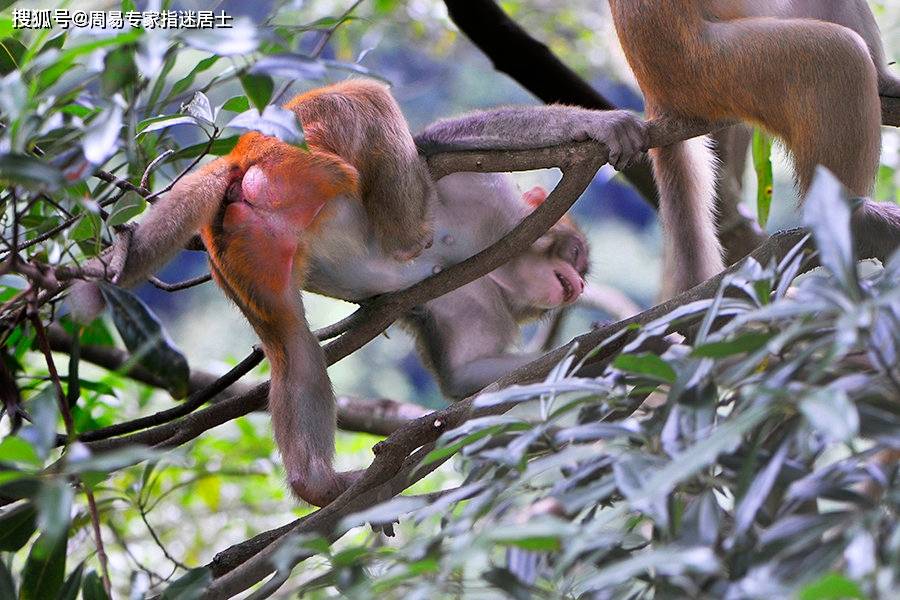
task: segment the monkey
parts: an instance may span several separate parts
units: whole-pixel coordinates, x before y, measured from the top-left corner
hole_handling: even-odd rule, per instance
[[[879,157],[881,116],[877,73],[867,45],[857,33],[837,24],[804,19],[754,17],[710,20],[710,7],[726,5],[699,0],[674,3],[663,0],[610,0],[613,21],[628,61],[645,96],[648,118],[661,116],[708,121],[737,119],[759,125],[783,141],[793,156],[797,184],[802,198],[809,189],[817,164],[830,169],[853,194],[863,198],[872,192]],[[714,225],[715,163],[706,139],[699,138],[649,152],[660,193],[660,213],[664,229],[667,280],[664,293],[667,297],[695,286],[724,268]],[[860,253],[886,260],[897,246],[900,227],[900,207],[863,200],[854,213],[853,228]],[[763,5],[746,0],[727,4],[750,11]],[[817,68],[820,60],[830,65],[827,70]]]
[[[707,0],[706,10],[709,18],[727,20],[745,17],[807,18],[830,22],[847,27],[860,35],[866,44],[878,76],[878,86],[880,95],[890,97],[900,97],[900,79],[890,71],[886,57],[878,25],[867,0],[752,0],[745,2],[736,2],[732,0]]]
[[[445,396],[456,399],[465,397],[483,388],[503,375],[536,359],[540,355],[533,353],[511,353],[508,348],[518,339],[520,323],[539,318],[547,311],[573,304],[584,290],[589,263],[589,253],[585,236],[570,217],[565,216],[527,250],[488,274],[416,308],[403,318],[402,324],[413,333],[422,358],[436,375],[440,387]],[[542,187],[536,187],[523,194],[523,204],[529,208],[536,208],[546,199],[547,193]]]
[[[163,264],[199,230],[208,250],[213,276],[254,328],[272,365],[269,400],[275,436],[293,493],[302,500],[321,507],[331,502],[356,480],[360,472],[337,472],[333,469],[335,402],[322,351],[307,325],[300,288],[351,301],[405,288],[491,245],[518,223],[528,208],[506,174],[457,173],[432,182],[424,154],[440,147],[469,147],[475,149],[529,148],[590,139],[602,142],[613,165],[622,168],[641,154],[647,143],[644,122],[628,111],[596,111],[564,106],[504,108],[439,122],[415,140],[396,102],[384,86],[371,80],[353,79],[298,96],[286,105],[303,122],[308,151],[257,133],[245,134],[229,154],[184,177],[154,205],[128,241],[123,261],[112,279],[119,285],[132,286]],[[98,310],[96,286],[82,280],[69,293],[73,314],[85,321]],[[517,286],[529,263],[498,274],[498,280]],[[564,283],[552,268],[542,271],[559,290],[577,283],[569,271]],[[86,272],[102,271],[102,257],[86,265]],[[398,223],[411,232],[394,241]],[[575,290],[558,292],[555,299],[570,300]],[[481,370],[481,378],[489,377],[502,371]]]
[[[865,40],[878,74],[880,96],[900,97],[900,79],[889,70],[878,26],[866,0],[761,0],[742,7],[739,2],[716,0],[710,0],[707,9],[713,19],[729,19],[750,16],[770,16],[786,18],[812,18],[837,23],[855,31]],[[747,149],[752,138],[752,130],[742,124],[712,133],[718,156],[723,165],[718,177],[719,193],[720,223],[729,218],[729,213],[740,200],[747,157]],[[732,260],[740,256],[733,255]]]

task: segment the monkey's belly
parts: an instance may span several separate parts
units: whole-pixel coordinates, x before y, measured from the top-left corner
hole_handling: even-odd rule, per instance
[[[312,255],[307,281],[307,289],[333,297],[351,301],[405,289],[478,252],[482,247],[465,238],[461,239],[446,229],[436,229],[435,244],[414,260],[402,263],[384,254],[375,242],[371,242],[364,252],[334,256]]]

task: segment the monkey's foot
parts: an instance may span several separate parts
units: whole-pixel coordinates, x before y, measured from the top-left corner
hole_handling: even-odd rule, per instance
[[[876,202],[865,199],[856,209],[853,215],[852,226],[856,245],[857,253],[860,258],[878,258],[884,265],[888,262],[900,246],[900,208],[895,204],[887,202]]]
[[[433,245],[434,237],[433,231],[429,223],[416,230],[400,236],[395,236],[391,239],[384,235],[381,240],[382,247],[386,253],[390,254],[392,258],[400,262],[407,262],[414,259],[427,249]]]
[[[609,149],[608,161],[615,169],[620,171],[627,167],[641,157],[649,144],[646,124],[633,113],[623,110],[596,112],[589,121],[583,124],[584,130],[577,133],[577,137],[585,137],[602,143]]]

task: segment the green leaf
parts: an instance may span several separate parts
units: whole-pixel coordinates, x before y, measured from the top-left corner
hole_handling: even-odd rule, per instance
[[[63,479],[58,479],[46,483],[42,486],[35,499],[35,505],[38,511],[38,518],[37,523],[46,544],[51,545],[55,544],[59,537],[65,535],[69,527],[74,492],[71,486]]]
[[[84,132],[82,144],[85,158],[95,165],[101,165],[118,150],[120,143],[119,136],[123,122],[123,108],[117,104],[113,104],[95,117]]]
[[[104,62],[104,69],[101,75],[101,89],[106,96],[111,96],[120,90],[134,83],[137,79],[137,72],[134,60],[134,53],[133,49],[126,47],[115,49],[106,55]]]
[[[400,496],[359,512],[351,514],[342,519],[338,527],[339,530],[347,530],[368,523],[375,525],[394,523],[402,516],[426,506],[428,502],[422,498]]]
[[[226,126],[233,128],[251,131],[258,131],[266,135],[275,137],[290,144],[299,145],[304,144],[304,136],[299,122],[295,113],[282,107],[268,105],[261,114],[255,108],[234,117]]]
[[[262,74],[274,77],[280,77],[297,80],[321,79],[326,75],[326,69],[322,61],[305,55],[293,53],[273,55],[263,57],[252,66],[251,73],[255,76]]]
[[[21,59],[27,49],[20,41],[11,37],[6,37],[0,41],[0,75],[5,75],[17,69],[21,63]]]
[[[600,570],[580,584],[589,590],[600,590],[635,578],[649,570],[657,571],[656,576],[665,575],[677,575],[687,572],[713,573],[718,565],[716,557],[710,549],[705,547],[684,548],[664,547],[660,549],[636,554],[629,558],[608,564],[604,564]]]
[[[273,80],[268,75],[248,74],[240,77],[240,81],[248,99],[259,112],[262,113],[270,101],[274,88]]]
[[[127,222],[132,218],[140,214],[146,209],[147,203],[140,195],[132,191],[127,191],[111,208],[107,222],[108,226],[114,226],[123,224]]]
[[[752,147],[752,154],[757,180],[757,203],[758,221],[761,227],[765,228],[769,218],[773,196],[774,179],[771,155],[773,143],[772,138],[756,127],[753,134]]]
[[[800,404],[800,409],[807,421],[821,433],[830,439],[844,442],[849,441],[858,434],[860,421],[856,406],[850,399],[845,391],[830,388],[816,390],[804,397]]]
[[[5,561],[0,560],[0,598],[12,600],[16,598],[16,590],[14,581],[12,575],[6,565]]]
[[[7,16],[0,16],[0,39],[9,37],[14,34],[13,22],[11,18]],[[3,10],[17,0],[0,0],[0,10]]]
[[[59,410],[57,393],[53,385],[47,385],[35,396],[29,400],[29,411],[31,415],[33,424],[24,428],[19,435],[31,443],[35,450],[42,459],[46,459],[56,442],[56,428],[59,416]]]
[[[228,154],[236,145],[240,137],[236,135],[214,140],[212,144],[205,142],[199,143],[179,150],[168,159],[170,160],[191,159],[197,157],[206,152],[214,156],[223,156]]]
[[[247,96],[240,95],[242,96],[235,96],[226,101],[221,107],[222,110],[239,113],[249,110],[250,106]]]
[[[706,358],[725,358],[739,354],[750,353],[757,351],[764,347],[775,335],[774,333],[749,332],[741,334],[730,340],[726,341],[708,343],[695,347],[691,355],[695,357]]]
[[[843,184],[827,169],[818,167],[803,210],[803,224],[812,231],[822,266],[831,272],[841,285],[844,291],[854,296],[858,295],[859,286],[856,262],[856,255],[850,228],[851,210]]]
[[[46,189],[52,191],[64,186],[65,180],[61,171],[36,157],[18,154],[0,154],[0,183],[8,185],[19,185],[31,189]]]
[[[131,446],[94,455],[90,455],[88,450],[88,457],[71,460],[66,464],[65,473],[81,475],[92,472],[101,473],[108,473],[123,468],[134,465],[146,460],[158,459],[163,453],[159,450],[144,446]]]
[[[189,46],[221,56],[227,56],[250,53],[257,49],[259,43],[257,29],[249,19],[243,18],[235,18],[232,22],[232,26],[227,28],[220,27],[208,29],[187,29],[182,32],[183,39]]]
[[[140,364],[163,379],[167,389],[175,398],[186,397],[188,390],[189,367],[185,358],[170,339],[156,316],[136,296],[120,288],[101,281],[100,288],[105,300],[111,309],[114,323],[127,348]]]
[[[43,462],[34,447],[27,441],[17,436],[7,436],[0,444],[0,461],[16,463],[22,463],[34,466],[41,466]]]
[[[12,573],[10,573],[5,561],[0,560],[0,598],[8,598],[9,600],[13,600],[16,596],[16,583],[12,577]]]
[[[155,78],[146,107],[145,115],[157,110],[157,103],[164,87],[167,81],[168,76],[175,64],[178,57],[178,52],[171,48],[166,56],[160,71]]]
[[[29,540],[37,528],[37,510],[32,502],[26,503],[5,511],[0,516],[0,551],[15,552],[21,549]]]
[[[212,575],[210,570],[205,567],[199,567],[191,570],[174,582],[162,593],[161,600],[194,600],[200,597],[201,593],[209,586],[212,580]]]
[[[527,523],[512,525],[504,525],[493,527],[487,534],[490,540],[500,545],[513,546],[533,551],[544,552],[558,551],[562,546],[562,541],[566,538],[573,535],[576,531],[572,524],[556,518],[543,517],[537,520],[532,520]]]
[[[174,83],[168,97],[170,98],[181,93],[190,87],[198,74],[209,69],[219,60],[220,56],[211,56],[198,62],[190,72],[184,77]]]
[[[82,582],[82,578],[84,567],[84,562],[81,562],[66,580],[56,600],[76,600]]]
[[[43,535],[38,539],[33,546],[23,569],[19,600],[45,600],[56,597],[61,591],[65,573],[66,552],[68,539],[67,535],[62,535],[56,543],[47,547],[42,543]]]
[[[67,39],[67,32],[63,32],[49,39],[41,48],[37,54],[40,54],[52,49],[61,50],[65,43]]]
[[[614,367],[622,371],[635,374],[647,376],[668,383],[674,383],[677,377],[676,373],[672,367],[661,358],[656,355],[648,353],[642,354],[628,354],[618,356],[613,363]]]
[[[214,118],[209,98],[203,92],[197,91],[194,94],[190,102],[183,107],[183,111],[199,120],[212,124]]]
[[[85,575],[82,587],[82,600],[109,600],[109,597],[106,593],[102,580],[98,574],[92,570]]]
[[[98,214],[88,212],[83,215],[72,228],[68,237],[72,241],[78,242],[97,239],[101,232],[102,222]]]
[[[865,600],[867,597],[855,582],[844,577],[837,573],[830,573],[816,581],[809,584],[802,588],[798,595],[798,600],[845,600],[854,599]]]
[[[188,115],[163,115],[143,120],[137,125],[137,134],[140,136],[155,131],[178,125],[188,124],[200,127],[199,123],[195,117]]]
[[[466,446],[486,437],[505,429],[504,425],[499,425],[480,430],[468,435],[449,445],[436,448],[427,454],[421,463],[420,468],[442,460],[451,456]]]

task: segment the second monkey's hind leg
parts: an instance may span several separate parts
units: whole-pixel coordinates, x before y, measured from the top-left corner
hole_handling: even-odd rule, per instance
[[[415,154],[406,162],[393,160],[375,161],[371,170],[376,175],[362,180],[363,202],[374,233],[384,252],[401,262],[412,260],[433,244],[433,226],[430,205],[436,192],[428,171]]]

